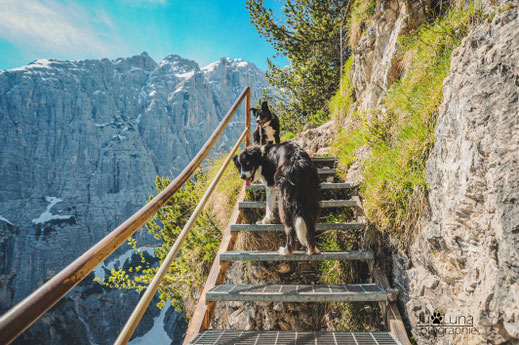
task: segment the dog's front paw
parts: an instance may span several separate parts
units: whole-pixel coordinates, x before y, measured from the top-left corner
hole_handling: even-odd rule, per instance
[[[293,254],[289,251],[288,251],[286,247],[280,247],[278,252],[280,253],[278,254],[285,255],[291,255]]]
[[[265,218],[261,220],[256,222],[257,225],[263,225],[270,224],[272,223],[272,219],[267,219]]]
[[[320,252],[318,248],[316,247],[308,247],[307,252],[308,256],[309,255],[319,254]]]

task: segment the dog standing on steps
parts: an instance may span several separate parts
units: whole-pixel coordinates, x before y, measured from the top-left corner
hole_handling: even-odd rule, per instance
[[[284,255],[292,255],[294,248],[296,235],[301,244],[306,247],[308,254],[318,253],[315,240],[316,234],[316,225],[320,212],[320,189],[317,171],[308,154],[296,144],[291,142],[286,142],[281,144],[261,146],[254,145],[233,158],[234,163],[249,187],[253,180],[261,181],[266,187],[266,213],[265,218],[256,224],[268,224],[274,220],[274,209],[276,205],[276,194],[280,219],[284,225],[287,238],[286,246],[279,249],[280,253]]]
[[[262,103],[261,109],[252,108],[248,111],[252,111],[257,123],[257,127],[253,134],[253,139],[255,144],[261,145],[272,144],[274,143],[279,144],[280,142],[280,126],[279,119],[276,115],[271,112],[266,101]]]

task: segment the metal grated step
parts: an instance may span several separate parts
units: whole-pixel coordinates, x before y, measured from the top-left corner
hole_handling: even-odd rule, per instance
[[[255,224],[232,224],[230,228],[231,232],[250,231],[254,232],[257,231],[284,231],[284,224],[267,224],[263,225]],[[352,222],[348,223],[316,223],[316,231],[341,230],[361,230],[365,228],[365,224],[360,222]]]
[[[358,205],[357,201],[353,200],[324,200],[320,202],[322,208],[328,208],[349,207],[353,207]],[[245,201],[239,203],[239,208],[242,209],[251,208],[255,209],[260,208],[265,208],[265,202],[259,201]]]
[[[206,293],[206,297],[207,301],[245,301],[268,302],[359,302],[374,301],[386,302],[390,295],[377,284],[357,284],[335,285],[266,285],[268,284],[254,285],[223,284],[216,286]]]
[[[308,332],[286,331],[251,331],[229,330],[207,330],[199,334],[189,345],[402,345],[390,333],[386,332]]]
[[[313,261],[336,260],[372,260],[374,256],[372,251],[361,251],[323,252],[312,255],[307,255],[306,252],[301,251],[297,251],[292,255],[282,255],[277,252],[259,251],[229,251],[221,254],[219,259],[222,261]]]
[[[336,157],[311,157],[311,160],[314,162],[324,163],[327,162],[334,162],[336,161]]]
[[[350,189],[352,184],[348,183],[321,183],[320,186],[322,190],[327,190],[346,189]],[[263,190],[265,189],[265,185],[261,184],[254,184],[249,187],[246,188],[249,190]]]
[[[335,168],[318,168],[317,171],[319,175],[335,175],[337,171],[336,170]]]

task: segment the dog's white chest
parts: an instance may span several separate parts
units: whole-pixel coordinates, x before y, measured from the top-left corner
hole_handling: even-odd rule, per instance
[[[260,181],[263,185],[267,186],[267,182],[265,178],[262,173],[262,166],[259,166],[255,174],[254,178],[256,181]]]
[[[265,133],[267,137],[267,141],[274,141],[274,130],[269,124],[267,127],[263,127]]]

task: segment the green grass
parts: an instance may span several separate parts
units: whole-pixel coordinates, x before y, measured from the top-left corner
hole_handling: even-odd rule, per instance
[[[297,137],[295,136],[297,135],[292,132],[287,131],[287,133],[286,131],[282,137],[281,136],[281,141],[286,141],[295,137]]]
[[[329,105],[331,117],[334,121],[341,124],[347,114],[345,113],[349,108],[353,102],[353,86],[350,81],[350,72],[351,66],[353,62],[353,58],[351,55],[346,61],[343,70],[342,78],[340,82],[340,86],[333,97],[330,99]]]
[[[425,24],[416,32],[408,34],[400,39],[401,49],[398,57],[402,68],[402,77],[389,88],[382,107],[361,113],[357,112],[346,119],[346,124],[337,136],[333,145],[341,165],[348,167],[356,160],[355,153],[362,146],[368,147],[372,156],[364,162],[363,169],[364,183],[360,186],[368,219],[382,231],[390,233],[394,239],[401,242],[414,226],[420,212],[424,206],[428,188],[425,175],[425,164],[431,149],[435,142],[434,133],[438,109],[442,99],[442,84],[449,71],[451,53],[461,42],[471,27],[483,20],[483,14],[477,5],[473,4],[462,9],[451,9],[447,14],[431,23]],[[335,104],[348,104],[348,99],[338,100],[332,99]]]
[[[400,38],[399,63],[401,78],[390,86],[382,106],[368,111],[359,111],[352,108],[354,98],[349,76],[351,60],[346,64],[341,87],[342,92],[337,92],[330,101],[332,117],[342,127],[332,143],[333,153],[338,157],[339,165],[347,169],[357,160],[356,153],[361,148],[369,149],[370,155],[362,164],[363,182],[359,188],[369,222],[377,229],[388,234],[395,244],[403,246],[416,225],[418,218],[426,209],[426,198],[428,190],[426,179],[426,161],[435,141],[434,133],[438,111],[442,98],[442,84],[449,71],[451,53],[461,42],[470,28],[485,19],[479,7],[473,4],[464,8],[450,9],[444,16],[420,27],[417,31]],[[354,304],[342,303],[333,306],[330,312],[336,329],[365,330],[376,325],[377,305],[370,306],[371,313]],[[356,0],[350,20],[350,44],[356,45],[363,30],[369,23],[369,19],[375,6],[375,1]],[[322,282],[352,281],[363,270],[344,263],[325,262],[320,266]],[[320,245],[325,251],[349,248],[354,242],[328,234],[323,234]]]

